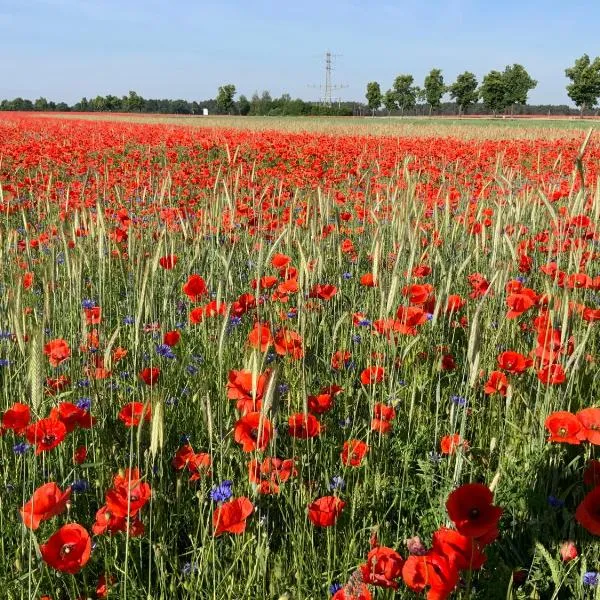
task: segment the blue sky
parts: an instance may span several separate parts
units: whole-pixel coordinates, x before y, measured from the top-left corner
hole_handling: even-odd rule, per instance
[[[378,80],[383,90],[390,88],[396,74],[411,73],[419,85],[431,67],[442,68],[446,82],[452,82],[458,73],[469,69],[480,78],[487,72],[518,61],[540,82],[529,98],[532,103],[568,103],[564,69],[585,52],[593,56],[599,53],[597,28],[600,21],[600,1],[514,0],[493,3],[488,0],[371,1],[361,0],[310,0],[270,2],[263,0],[0,0],[0,97],[41,97],[73,103],[83,96],[112,93],[120,96],[133,89],[145,97],[200,99],[214,97],[219,84],[234,83],[238,91],[247,95],[267,89],[275,96],[285,92],[306,99],[318,99],[319,90],[308,86],[324,81],[324,54],[327,49],[340,55],[335,61],[334,82],[349,86],[337,94],[347,100],[363,100],[367,81]]]

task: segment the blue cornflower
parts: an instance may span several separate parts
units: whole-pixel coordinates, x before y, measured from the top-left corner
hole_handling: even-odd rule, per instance
[[[164,357],[162,358],[172,359],[176,358],[176,357],[172,350],[170,346],[166,344],[160,344],[156,346],[156,351],[159,356]]]
[[[76,405],[79,408],[86,411],[89,411],[91,407],[91,398],[87,397],[82,397],[77,400]]]
[[[225,480],[218,485],[213,487],[210,492],[210,497],[213,502],[224,502],[231,498],[233,494],[231,488],[233,483],[229,480]]]
[[[345,417],[347,418],[338,421],[339,426],[342,428],[346,428],[352,425],[352,421],[350,417]]]
[[[358,325],[363,327],[367,327],[371,325],[371,321],[365,318],[366,319],[361,319],[358,324]]]
[[[198,371],[197,367],[195,367],[195,366],[191,364],[186,367],[186,371],[191,375],[195,375]]]
[[[20,442],[20,443],[14,445],[13,448],[13,452],[17,455],[23,455],[30,447],[29,443],[24,442]]]
[[[276,357],[276,356],[273,352],[269,352],[266,357],[266,363],[268,364],[274,361]]]
[[[4,367],[9,366],[10,362],[8,359],[0,359],[0,367]]]
[[[167,406],[172,407],[178,406],[177,405],[179,401],[176,397],[168,397],[165,402]]]
[[[119,377],[122,379],[126,379],[129,378],[129,372],[125,371],[123,371],[119,373]]]
[[[12,335],[13,334],[9,331],[0,331],[0,340],[5,339],[11,339]]]
[[[126,325],[132,325],[134,324],[134,320],[133,316],[125,316],[123,320],[123,323]]]
[[[589,586],[596,586],[598,583],[598,573],[596,572],[590,571],[592,572],[586,572],[583,576],[583,584]]]
[[[293,310],[289,312],[288,312],[286,316],[290,319],[298,317],[297,316],[297,312]]]
[[[90,383],[89,379],[85,378],[83,379],[82,379],[77,382],[78,387],[86,388],[90,386]]]
[[[343,273],[342,277],[344,280],[348,280],[352,278],[352,273],[348,272],[344,272],[346,273]]]
[[[331,479],[329,486],[330,491],[331,490],[343,490],[345,487],[345,482],[341,476],[337,475]]]
[[[428,454],[428,458],[431,462],[435,464],[439,463],[442,459],[442,455],[434,451],[433,451]]]
[[[362,340],[361,336],[358,334],[354,334],[351,339],[352,339],[352,342],[356,344],[360,344]]]
[[[565,501],[559,498],[552,495],[549,495],[547,499],[549,505],[553,508],[560,508],[564,506],[565,502]]]
[[[289,385],[286,383],[280,383],[278,386],[278,391],[280,395],[286,395],[289,390]]]
[[[234,315],[235,316],[231,316],[229,320],[229,325],[233,327],[239,326],[242,322],[242,318]]]
[[[85,299],[83,300],[82,301],[82,308],[85,309],[90,309],[95,307],[96,305],[94,300],[90,299]]]
[[[90,485],[88,481],[84,479],[80,479],[72,482],[71,487],[73,492],[76,493],[83,493],[89,490]]]
[[[434,320],[433,319],[433,314],[431,313],[426,313],[426,317],[428,321]]]
[[[458,395],[454,395],[450,397],[453,403],[460,407],[465,407],[467,403],[467,400],[463,397]]]
[[[329,587],[329,592],[332,596],[336,594],[337,592],[343,588],[342,584],[341,584],[337,582],[333,582]]]

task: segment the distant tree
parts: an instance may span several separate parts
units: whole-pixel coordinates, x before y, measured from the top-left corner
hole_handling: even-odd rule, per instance
[[[396,95],[392,89],[388,89],[383,96],[382,101],[384,106],[388,112],[388,116],[392,111],[397,109],[396,99]]]
[[[416,103],[417,89],[414,85],[414,77],[408,74],[404,74],[396,77],[394,81],[393,88],[397,105],[400,109],[403,115],[405,109],[406,110],[414,107]]]
[[[589,55],[585,54],[576,60],[574,66],[565,70],[566,77],[570,79],[571,83],[566,86],[568,95],[575,104],[580,110],[580,116],[583,117],[583,113],[586,108],[593,108],[597,103],[600,96],[600,56],[591,61]]]
[[[241,115],[245,116],[249,114],[251,106],[249,101],[245,95],[240,95],[240,96],[238,100],[238,110],[240,114]]]
[[[85,96],[74,106],[75,110],[83,112],[86,112],[90,110],[90,104]]]
[[[46,98],[43,97],[37,98],[34,103],[34,110],[39,111],[47,111],[48,109],[48,102]]]
[[[454,98],[458,106],[459,112],[459,116],[463,113],[467,112],[469,105],[476,103],[479,99],[479,95],[477,89],[478,83],[474,74],[468,71],[458,75],[456,82],[451,85],[448,89],[451,97]]]
[[[70,112],[71,110],[70,106],[66,103],[65,102],[61,102],[57,104],[56,103],[55,109],[56,111],[63,112]]]
[[[433,109],[438,110],[441,104],[441,99],[446,91],[446,88],[441,69],[433,68],[425,78],[424,83],[424,88],[425,99],[429,107],[429,114],[431,115]]]
[[[218,109],[222,112],[230,114],[232,108],[234,104],[234,98],[236,91],[235,85],[231,84],[227,84],[218,88],[218,92],[216,100]]]
[[[145,103],[144,98],[139,95],[134,91],[130,90],[128,95],[123,103],[123,107],[127,109],[130,112],[142,112]]]
[[[518,64],[514,64],[506,67],[503,74],[506,88],[506,105],[511,108],[511,114],[513,114],[515,105],[525,105],[527,102],[527,97],[530,90],[536,87],[538,82],[531,77],[522,65]]]
[[[494,116],[508,106],[507,100],[508,96],[508,92],[507,83],[502,73],[496,70],[491,70],[483,79],[479,91],[484,104],[494,113]]]
[[[105,110],[109,112],[118,112],[122,110],[123,106],[121,98],[110,94],[105,97]]]
[[[379,109],[382,103],[382,95],[380,85],[378,82],[372,81],[367,84],[366,92],[366,96],[369,107],[371,110],[374,117],[375,111]]]

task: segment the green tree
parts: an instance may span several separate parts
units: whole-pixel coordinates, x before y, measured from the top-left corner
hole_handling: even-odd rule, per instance
[[[406,110],[414,107],[416,103],[417,89],[414,85],[414,76],[407,74],[403,74],[396,77],[393,86],[396,102],[402,113]]]
[[[459,116],[463,113],[467,112],[468,106],[477,102],[479,98],[479,95],[477,89],[478,83],[474,74],[467,71],[458,76],[456,81],[448,89],[450,95],[457,103],[459,111]]]
[[[37,98],[34,103],[34,110],[37,111],[47,111],[48,109],[48,102],[46,98],[43,97]]]
[[[383,96],[382,100],[385,107],[389,115],[392,111],[397,109],[396,96],[392,89],[388,89]]]
[[[382,103],[382,95],[380,85],[378,82],[372,81],[367,84],[366,95],[369,107],[372,111],[372,115],[374,116],[376,110],[378,110]]]
[[[236,91],[235,85],[231,84],[227,84],[218,88],[218,92],[216,100],[217,106],[220,111],[230,114],[232,108],[234,104],[234,98]]]
[[[432,110],[437,109],[441,106],[441,99],[446,91],[446,88],[441,69],[433,68],[425,78],[424,83],[424,88],[425,99],[429,107],[429,113],[431,116]]]
[[[507,66],[504,71],[503,76],[506,88],[506,105],[511,108],[511,115],[513,112],[514,105],[525,105],[527,102],[527,97],[530,90],[536,87],[538,82],[531,77],[522,65],[518,64],[514,64],[511,66]]]
[[[145,103],[144,98],[139,95],[134,91],[130,90],[128,95],[123,103],[126,107],[129,112],[142,112]]]
[[[240,96],[238,100],[238,108],[240,115],[241,115],[245,116],[249,114],[251,106],[249,101],[245,95],[240,95]]]
[[[507,100],[508,96],[508,92],[507,83],[502,73],[496,70],[492,70],[483,78],[479,92],[484,103],[494,114],[494,116],[508,106]]]
[[[580,117],[583,117],[583,113],[586,108],[593,108],[596,104],[600,95],[600,56],[591,61],[589,55],[585,54],[576,60],[574,66],[565,70],[566,77],[570,79],[571,83],[566,86],[568,95],[575,104],[580,110]]]

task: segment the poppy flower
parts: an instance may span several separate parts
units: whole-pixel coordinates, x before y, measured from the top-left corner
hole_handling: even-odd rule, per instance
[[[91,539],[89,533],[80,525],[75,523],[65,525],[52,535],[45,544],[40,544],[40,550],[42,558],[48,565],[59,571],[71,574],[76,574],[86,565],[89,560],[91,552]]]
[[[80,465],[84,463],[87,457],[88,451],[86,447],[87,446],[78,446],[75,451],[73,457],[73,462],[76,464]]]
[[[456,449],[462,447],[462,449],[466,450],[470,447],[467,441],[462,439],[459,434],[453,434],[442,437],[440,444],[441,454],[446,455],[450,455],[454,453]]]
[[[380,383],[384,379],[385,372],[384,368],[379,366],[372,366],[365,369],[361,372],[360,379],[362,384],[367,385],[371,385],[376,383]]]
[[[151,408],[150,404],[146,405],[140,402],[130,402],[122,407],[119,413],[118,418],[124,423],[126,427],[138,426],[143,419],[148,422],[151,421]]]
[[[287,266],[291,262],[291,258],[285,254],[277,253],[271,258],[271,264],[274,268],[281,269]]]
[[[55,482],[50,482],[39,487],[34,493],[31,499],[21,508],[20,512],[24,525],[33,530],[37,529],[42,521],[48,520],[64,511],[71,494],[71,487],[66,488],[63,493]]]
[[[446,557],[458,570],[476,570],[481,568],[486,561],[486,557],[481,550],[479,543],[474,538],[465,536],[452,529],[442,527],[433,533],[432,546],[433,550],[441,555]]]
[[[259,412],[250,412],[239,419],[234,426],[234,438],[237,443],[241,444],[243,452],[251,452],[257,450],[263,450],[267,447],[272,435],[272,425],[268,419]]]
[[[193,302],[199,301],[201,297],[208,294],[208,290],[205,282],[203,278],[196,274],[191,274],[182,288],[183,293]]]
[[[86,317],[86,323],[89,325],[101,324],[101,308],[97,306],[96,307],[88,308],[84,310]]]
[[[157,367],[145,367],[139,374],[140,379],[147,385],[151,386],[155,384],[158,380],[160,376],[160,369]]]
[[[366,584],[352,581],[349,584],[339,589],[331,596],[331,600],[372,600],[372,596]]]
[[[119,532],[125,532],[127,529],[128,520],[126,516],[119,516],[112,514],[108,507],[104,505],[96,512],[94,524],[92,526],[92,533],[95,535],[101,535],[106,533],[113,535]]]
[[[248,343],[251,347],[259,350],[264,353],[273,342],[270,326],[267,324],[262,324],[258,321],[248,335]]]
[[[317,284],[310,290],[309,297],[312,298],[318,298],[324,300],[329,300],[338,292],[337,287],[330,284]]]
[[[585,435],[583,431],[583,426],[581,422],[576,416],[569,412],[565,411],[557,411],[547,416],[545,423],[545,427],[551,433],[547,441],[552,442],[566,443],[574,445],[579,445],[581,440],[585,439]]]
[[[289,435],[295,438],[302,439],[307,439],[315,437],[319,435],[321,430],[321,426],[317,418],[310,413],[297,413],[290,416],[288,420],[289,431]]]
[[[398,589],[398,584],[397,579],[401,578],[402,574],[402,569],[405,561],[400,554],[391,548],[384,546],[378,546],[370,550],[367,556],[366,563],[360,566],[362,577],[364,583],[385,588]]]
[[[282,356],[287,355],[291,356],[295,360],[301,359],[304,355],[301,336],[296,332],[291,330],[281,329],[276,334],[274,340],[275,349],[276,353]]]
[[[189,314],[189,322],[192,324],[199,324],[203,321],[204,317],[204,306],[199,306],[192,309]]]
[[[26,272],[23,276],[22,279],[22,283],[23,289],[28,290],[32,287],[34,279],[34,273],[30,272]]]
[[[582,429],[581,433],[585,438],[586,440],[595,445],[600,445],[600,408],[588,408],[580,411],[575,415],[582,425]]]
[[[459,295],[449,295],[446,302],[445,311],[446,314],[451,314],[457,312],[466,304],[466,300],[465,300]]]
[[[23,434],[29,423],[31,415],[29,406],[21,403],[15,402],[9,409],[5,411],[2,417],[0,434],[9,429],[13,430],[15,434],[19,435]]]
[[[578,506],[575,513],[575,518],[577,522],[589,532],[594,535],[600,535],[600,487],[596,487],[586,495],[582,501]]]
[[[342,464],[345,466],[351,466],[355,467],[359,466],[370,448],[364,441],[353,439],[344,442],[341,456]]]
[[[539,380],[543,383],[550,385],[560,385],[566,381],[566,376],[562,365],[555,363],[546,366],[539,370],[537,375]]]
[[[180,333],[176,330],[172,330],[165,333],[163,337],[163,343],[171,347],[175,346],[179,342],[181,337]]]
[[[524,372],[532,364],[532,360],[517,352],[511,351],[505,351],[498,356],[497,359],[499,368],[512,374],[519,374]]]
[[[89,429],[95,424],[95,418],[91,416],[89,412],[69,402],[61,402],[57,408],[52,408],[50,415],[51,418],[55,418],[61,421],[65,424],[68,433],[72,432],[77,427],[84,429]]]
[[[503,510],[493,505],[493,494],[487,486],[477,483],[461,485],[449,495],[446,504],[449,517],[454,523],[458,532],[469,537],[479,537],[496,528]]]
[[[332,354],[331,361],[331,367],[335,370],[339,370],[348,364],[351,358],[351,352],[347,351],[338,350]]]
[[[257,373],[256,382],[253,381],[253,375],[252,371],[246,370],[231,370],[228,374],[228,381],[226,385],[228,398],[237,401],[236,408],[243,414],[260,410],[263,396],[271,374],[272,373],[268,370],[263,373]]]
[[[135,517],[143,506],[150,500],[151,494],[151,488],[149,484],[141,480],[138,469],[126,469],[123,476],[119,475],[115,476],[113,487],[106,492],[106,505],[111,514],[118,517]]]
[[[505,374],[499,371],[492,371],[487,381],[484,386],[484,394],[491,395],[497,393],[502,396],[506,396],[508,389],[508,380]]]
[[[247,497],[234,498],[222,504],[214,510],[212,519],[214,531],[214,536],[218,536],[225,532],[236,534],[240,534],[244,532],[246,528],[246,520],[255,509],[252,503]]]
[[[312,413],[321,414],[327,412],[332,409],[333,403],[333,396],[328,393],[322,393],[317,395],[312,395],[308,397],[308,408]]]
[[[427,315],[423,308],[419,306],[400,306],[397,310],[396,315],[397,321],[394,325],[394,331],[404,335],[409,335],[413,336],[417,334],[417,330],[416,327],[427,322]]]
[[[396,414],[394,407],[381,403],[375,403],[373,417],[371,424],[371,429],[380,433],[387,434],[391,429],[391,421],[395,418]]]
[[[67,433],[67,429],[63,422],[55,418],[45,418],[33,423],[27,427],[25,434],[29,443],[36,445],[36,454],[53,449],[63,441]]]
[[[175,255],[167,255],[159,258],[159,264],[162,268],[166,270],[170,270],[174,268],[178,261],[178,257]]]
[[[315,526],[324,527],[333,526],[336,522],[344,508],[346,503],[336,496],[324,496],[313,501],[308,508],[308,518]]]
[[[407,587],[418,593],[422,592],[426,587],[430,588],[427,596],[428,600],[444,600],[448,598],[458,583],[459,575],[457,568],[444,556],[433,550],[423,555],[413,555],[409,556],[403,566],[402,577]]]
[[[48,358],[52,367],[57,367],[70,357],[71,353],[69,346],[66,341],[61,338],[57,338],[45,344],[43,351]]]
[[[377,284],[373,274],[372,273],[368,273],[363,275],[360,277],[360,283],[362,286],[369,287],[376,287]]]

